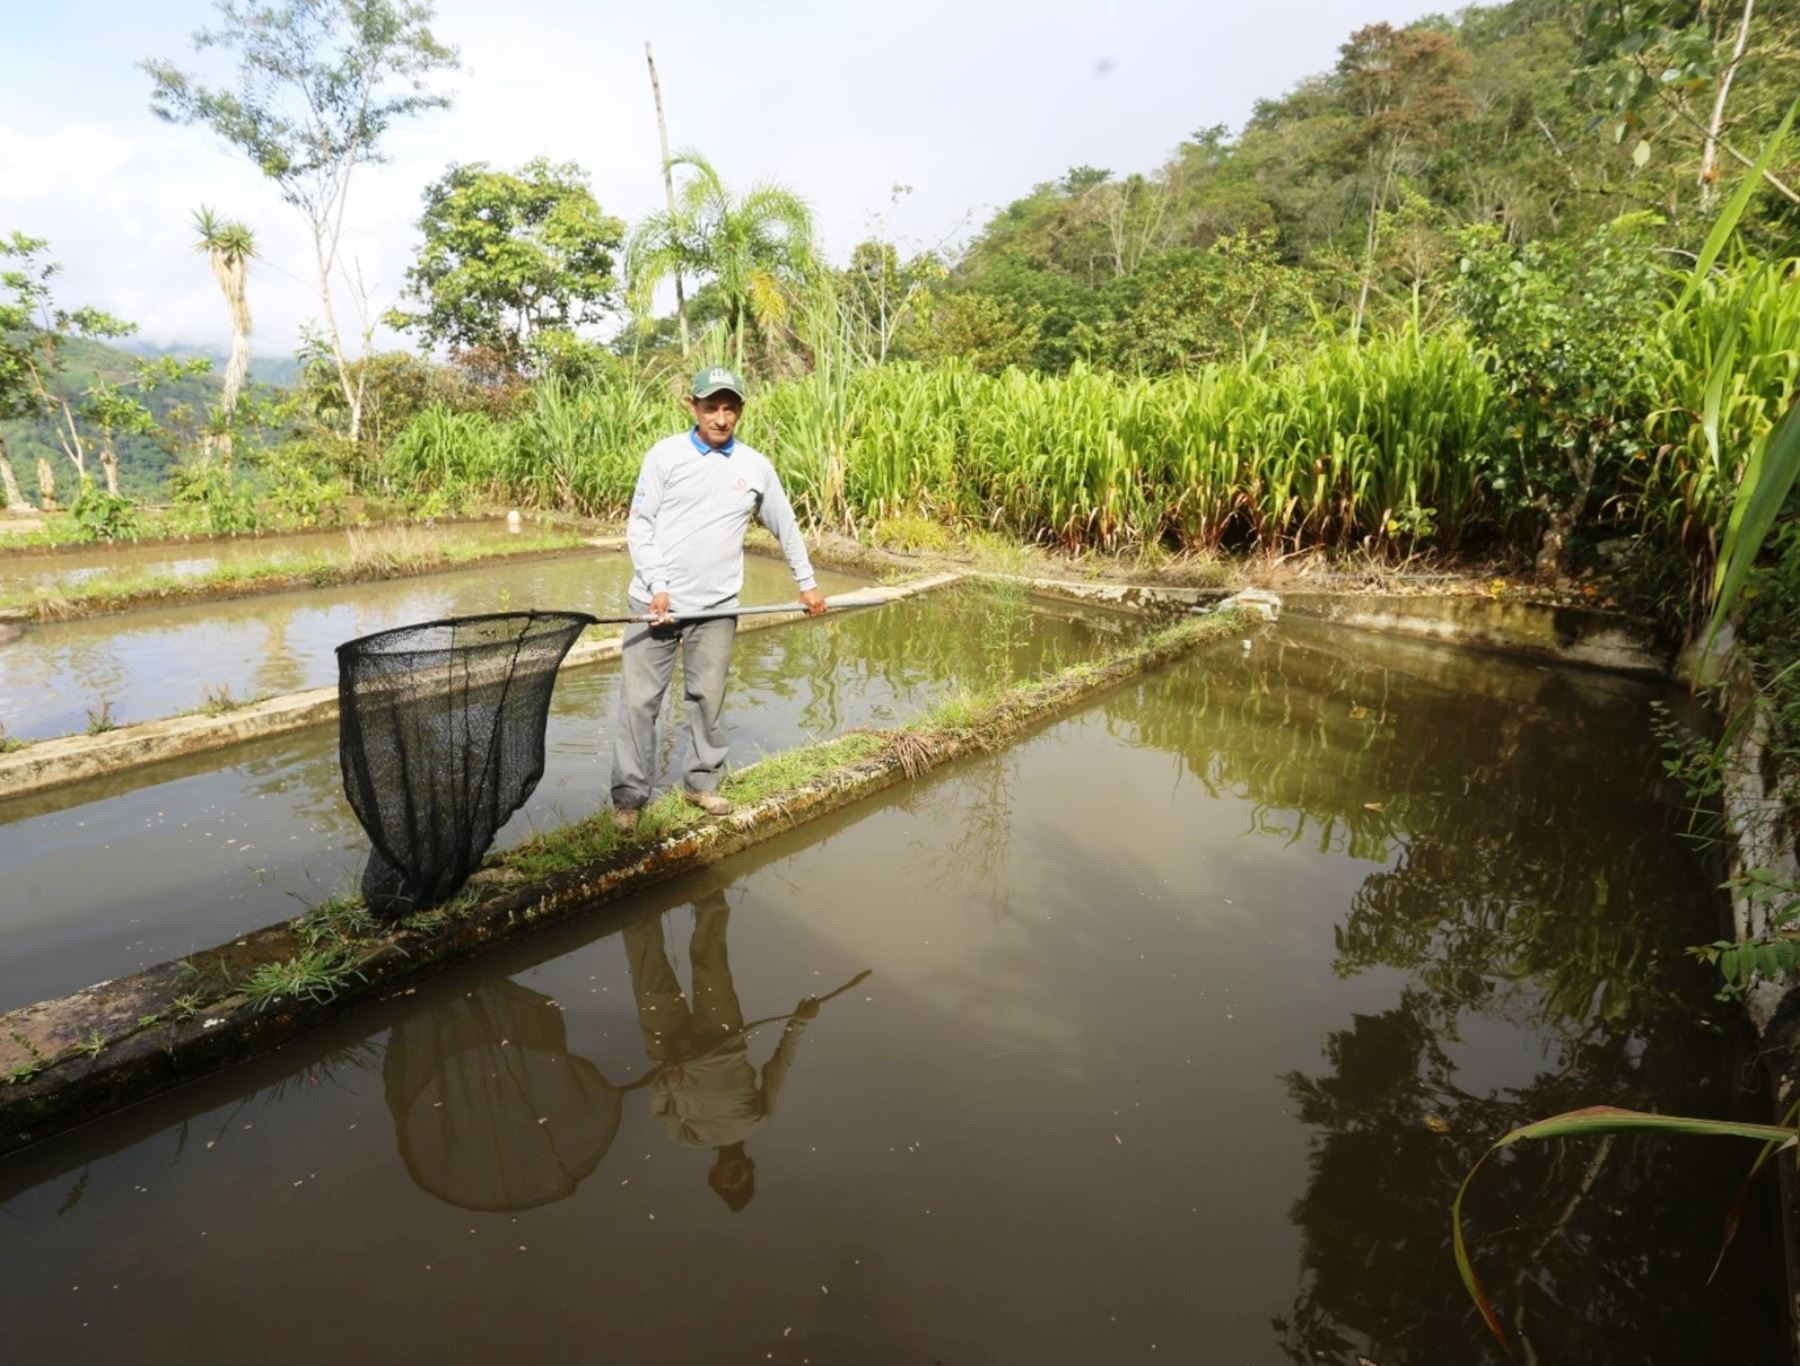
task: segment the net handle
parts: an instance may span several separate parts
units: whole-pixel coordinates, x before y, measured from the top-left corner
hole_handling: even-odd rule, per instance
[[[749,616],[805,612],[804,608],[794,604],[776,604],[762,606],[710,609],[692,612],[671,612],[669,625],[683,622]],[[866,596],[862,597],[851,596],[824,600],[829,610],[846,610],[886,605],[889,600],[883,597]],[[655,624],[656,619],[650,614],[642,614],[596,617],[590,619],[591,624]]]

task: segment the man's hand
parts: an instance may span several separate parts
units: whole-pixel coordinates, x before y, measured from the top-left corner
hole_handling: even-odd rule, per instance
[[[814,617],[824,614],[827,610],[827,606],[824,596],[817,588],[802,591],[799,596],[799,601],[805,610],[807,615]]]
[[[793,1013],[796,1018],[803,1020],[810,1021],[818,1015],[821,1003],[816,998],[807,997],[798,1004]]]
[[[653,621],[655,625],[668,625],[673,619],[670,612],[670,599],[667,592],[656,593],[651,601],[650,608]]]

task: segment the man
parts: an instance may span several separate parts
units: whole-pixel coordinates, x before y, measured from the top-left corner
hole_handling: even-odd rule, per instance
[[[634,830],[655,774],[655,726],[679,648],[682,658],[692,756],[682,781],[685,799],[712,815],[728,814],[732,805],[719,792],[728,753],[721,712],[736,621],[732,616],[683,621],[681,614],[735,608],[743,577],[743,539],[753,512],[778,539],[808,616],[826,611],[792,508],[769,460],[733,435],[743,409],[743,383],[731,369],[717,365],[696,374],[689,403],[695,423],[688,433],[661,440],[644,457],[629,516],[627,536],[634,573],[629,592],[632,612],[651,615],[653,622],[628,626],[622,643],[622,681],[614,742],[612,792],[615,824],[623,834]]]

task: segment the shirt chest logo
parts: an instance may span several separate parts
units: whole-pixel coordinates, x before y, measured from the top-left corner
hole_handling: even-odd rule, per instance
[[[749,491],[749,484],[747,479],[743,477],[739,477],[735,482],[735,490],[741,493]]]

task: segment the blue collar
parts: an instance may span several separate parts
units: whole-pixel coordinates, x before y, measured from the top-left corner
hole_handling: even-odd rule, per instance
[[[693,446],[701,455],[718,454],[729,456],[733,453],[736,444],[735,435],[731,438],[721,447],[713,447],[700,437],[696,425],[690,428],[689,437]]]

